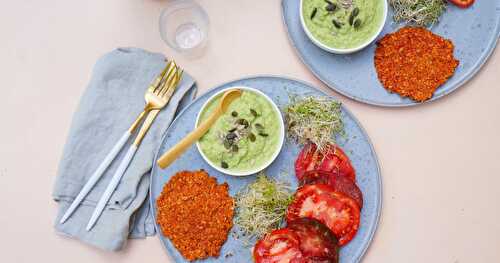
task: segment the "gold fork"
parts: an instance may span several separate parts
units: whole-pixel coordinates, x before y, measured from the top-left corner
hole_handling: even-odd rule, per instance
[[[64,223],[72,214],[101,177],[104,172],[120,151],[146,115],[152,111],[158,111],[167,104],[173,92],[169,92],[169,89],[174,80],[178,82],[180,78],[178,71],[178,68],[174,61],[170,61],[154,81],[150,85],[145,94],[145,98],[146,104],[143,110],[127,131],[123,134],[92,175],[74,200],[61,219],[59,223]],[[142,138],[147,130],[146,129],[141,137]]]
[[[161,108],[162,108],[167,104],[176,88],[182,75],[182,70],[180,70],[174,62],[170,62],[171,74],[167,74],[167,77],[161,81],[160,86],[168,88],[163,90],[163,87],[159,93],[155,93],[152,97],[155,104],[155,107],[160,106],[160,108],[154,108],[150,111],[139,132],[136,138],[129,148],[124,158],[123,158],[111,180],[97,204],[86,228],[87,231],[90,231],[100,216],[111,196],[115,190],[144,137]]]

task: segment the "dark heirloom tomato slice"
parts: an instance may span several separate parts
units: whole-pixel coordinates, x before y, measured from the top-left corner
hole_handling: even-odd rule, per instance
[[[256,244],[253,251],[254,259],[256,263],[289,263],[287,262],[300,263],[305,262],[304,258],[299,246],[300,241],[298,235],[293,231],[287,228],[279,229],[267,234],[260,240]]]
[[[297,178],[301,181],[305,172],[315,170],[327,172],[330,172],[336,175],[343,175],[355,181],[355,171],[351,164],[350,160],[340,147],[333,145],[328,145],[324,151],[322,152],[317,151],[317,146],[311,143],[305,146],[299,154],[297,159],[295,162],[295,170]]]
[[[331,186],[322,184],[316,184],[312,185],[305,185],[299,188],[296,193],[294,199],[287,209],[286,219],[288,223],[302,217],[307,217],[317,219],[328,227],[336,236],[341,246],[347,244],[355,235],[359,227],[360,217],[360,208],[353,199],[341,193],[335,191]]]
[[[363,196],[361,191],[355,182],[345,176],[341,175],[336,175],[329,172],[319,171],[309,171],[305,172],[300,183],[301,185],[310,184],[326,184],[331,186],[336,191],[346,195],[354,200],[358,205],[361,209],[363,206]]]
[[[300,249],[302,252],[304,257],[308,259],[308,262],[330,262],[334,263],[338,262],[338,252],[339,248],[337,239],[327,226],[315,219],[311,218],[298,218],[288,223],[287,227],[296,233],[300,240]]]

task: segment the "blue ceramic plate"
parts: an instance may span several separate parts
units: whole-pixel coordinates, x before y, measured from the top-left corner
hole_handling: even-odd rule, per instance
[[[378,223],[381,207],[381,184],[380,171],[376,155],[368,136],[352,114],[343,107],[342,116],[347,136],[343,138],[338,138],[338,143],[350,158],[357,174],[357,182],[364,195],[364,204],[361,214],[361,223],[359,231],[353,241],[341,249],[340,258],[342,263],[350,263],[359,262],[371,242]],[[247,86],[260,90],[271,98],[281,108],[289,102],[289,94],[321,96],[329,96],[324,93],[302,82],[279,77],[263,76],[261,77],[252,77],[230,82],[213,89],[196,99],[193,103],[180,113],[165,134],[154,163],[159,156],[176,143],[194,128],[197,113],[208,98],[218,91],[233,86]],[[156,205],[155,201],[160,194],[165,183],[178,171],[204,169],[212,176],[216,177],[219,183],[228,182],[231,196],[255,179],[254,175],[243,177],[235,177],[222,174],[214,169],[204,161],[194,145],[169,167],[163,171],[155,164],[153,168],[150,191],[152,206],[156,215]],[[291,142],[285,142],[282,150],[278,157],[267,169],[267,175],[272,176],[278,176],[284,172],[289,174],[288,178],[293,186],[297,187],[297,181],[294,174],[294,162],[301,147]],[[238,240],[229,235],[227,242],[223,246],[220,257],[207,259],[199,262],[253,262],[250,248],[246,247]],[[169,255],[177,262],[187,262],[162,233],[157,225],[159,236]]]
[[[417,105],[420,104],[407,98],[402,98],[398,95],[387,92],[379,82],[374,66],[373,58],[376,45],[373,43],[359,52],[348,55],[335,55],[322,50],[311,42],[304,32],[300,22],[299,11],[299,0],[282,0],[283,19],[291,42],[301,59],[312,72],[329,87],[342,94],[352,99],[372,105],[395,107]],[[438,89],[429,101],[438,99],[454,91],[473,76],[485,62],[496,46],[500,31],[500,1],[494,0],[481,0],[475,2],[473,6],[467,9],[461,9],[449,4],[447,10],[443,15],[440,22],[431,29],[434,33],[452,40],[455,46],[455,56],[460,62],[454,76]],[[392,19],[392,9],[390,6],[388,17],[384,29],[377,39],[400,28],[402,25],[395,24]]]

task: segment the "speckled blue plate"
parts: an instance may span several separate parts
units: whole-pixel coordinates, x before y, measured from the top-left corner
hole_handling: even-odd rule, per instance
[[[342,263],[350,263],[359,262],[371,242],[378,223],[381,207],[382,194],[380,172],[376,155],[368,136],[352,114],[343,107],[342,116],[347,136],[343,138],[338,137],[338,142],[350,158],[357,174],[357,182],[364,195],[364,204],[361,214],[361,222],[359,231],[353,241],[341,249],[340,258]],[[289,102],[289,94],[321,96],[329,96],[303,82],[279,77],[267,76],[247,78],[230,82],[217,87],[199,97],[183,111],[177,117],[165,134],[154,163],[160,154],[165,152],[194,128],[195,120],[198,112],[206,100],[217,91],[233,86],[248,86],[262,91],[277,103],[280,109]],[[178,171],[204,169],[212,176],[216,177],[219,183],[228,182],[231,196],[235,195],[240,189],[255,179],[254,175],[243,177],[234,177],[222,174],[214,169],[204,161],[194,145],[169,167],[163,171],[157,165],[153,165],[150,191],[152,206],[156,215],[156,205],[155,201],[160,194],[165,183]],[[301,147],[291,142],[286,142],[280,154],[267,170],[268,176],[278,176],[284,172],[289,174],[288,178],[293,186],[297,187],[297,181],[294,174],[294,162]],[[229,235],[227,242],[223,246],[220,257],[207,259],[199,262],[252,262],[251,248],[246,247],[238,240]],[[169,240],[158,231],[161,240],[171,257],[177,262],[187,262],[173,246]]]
[[[304,32],[300,22],[299,11],[299,0],[282,0],[283,19],[291,42],[301,59],[312,72],[329,87],[342,94],[354,100],[373,105],[395,107],[416,105],[420,104],[409,99],[387,92],[378,80],[374,66],[374,53],[376,45],[373,43],[359,52],[349,55],[335,55],[322,50],[311,42]],[[449,4],[447,10],[443,15],[440,22],[431,29],[435,33],[452,40],[455,46],[455,56],[460,62],[454,76],[438,89],[429,101],[434,101],[454,91],[473,76],[485,62],[496,46],[500,31],[500,0],[481,0],[475,2],[473,6],[467,9],[461,9]],[[384,28],[378,39],[389,33],[396,31],[401,25],[395,24],[392,19],[392,8],[389,8],[388,18]]]

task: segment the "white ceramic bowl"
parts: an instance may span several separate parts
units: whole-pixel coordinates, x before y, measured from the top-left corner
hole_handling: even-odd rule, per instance
[[[388,13],[388,4],[386,0],[376,0],[383,2],[383,18],[382,22],[377,31],[373,36],[364,43],[357,47],[345,49],[337,48],[330,47],[322,43],[314,37],[307,27],[304,20],[303,13],[303,1],[305,0],[300,0],[300,19],[302,27],[304,31],[310,40],[317,46],[326,51],[337,54],[348,54],[356,52],[364,48],[374,41],[381,32],[384,26],[387,19]]]
[[[206,157],[202,150],[199,142],[195,143],[199,152],[203,158],[210,166],[219,171],[225,174],[236,176],[245,176],[257,173],[263,170],[269,166],[276,158],[280,152],[283,146],[285,133],[284,124],[283,118],[279,109],[277,106],[269,97],[259,90],[248,87],[240,86],[232,87],[220,91],[210,97],[204,104],[200,110],[197,116],[195,125],[198,126],[201,114],[209,103],[214,100],[217,96],[222,94],[226,91],[230,89],[237,89],[250,91],[256,93],[261,96],[265,98],[272,106],[276,113],[280,121],[279,129],[279,139],[278,146],[273,154],[270,159],[260,166],[248,171],[232,171],[228,169],[225,169],[215,164]]]

